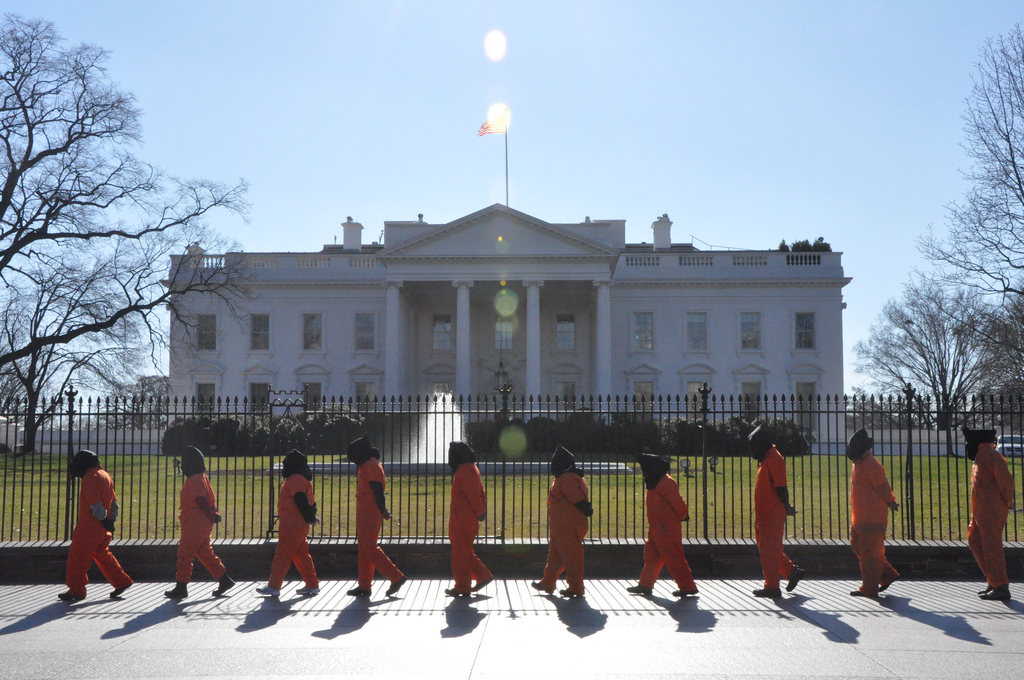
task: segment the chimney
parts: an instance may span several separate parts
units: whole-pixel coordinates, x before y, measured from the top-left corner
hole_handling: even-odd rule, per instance
[[[671,249],[671,221],[666,213],[661,216],[651,225],[654,232],[654,250],[667,250]]]
[[[350,215],[343,225],[343,246],[344,250],[361,251],[361,233],[363,226],[359,223],[353,221]]]

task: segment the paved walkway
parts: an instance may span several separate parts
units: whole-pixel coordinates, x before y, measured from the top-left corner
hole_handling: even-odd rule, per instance
[[[107,584],[91,584],[89,599],[71,605],[57,601],[60,585],[0,586],[0,678],[229,678],[233,677],[516,678],[934,678],[1018,678],[1024,676],[1024,603],[980,601],[975,594],[979,584],[959,582],[898,582],[877,601],[852,598],[850,581],[803,581],[795,592],[775,602],[750,597],[755,581],[699,581],[700,598],[676,601],[667,582],[659,582],[651,599],[630,596],[623,590],[631,581],[588,580],[585,601],[539,595],[523,580],[497,581],[472,599],[453,601],[443,595],[447,580],[410,581],[395,599],[384,597],[385,584],[378,581],[372,599],[352,599],[343,594],[354,582],[327,582],[319,597],[294,597],[295,582],[287,583],[280,600],[260,598],[253,592],[258,583],[239,583],[228,598],[212,599],[212,582],[194,583],[191,598],[177,604],[161,596],[168,584],[136,583],[121,601],[109,600]]]

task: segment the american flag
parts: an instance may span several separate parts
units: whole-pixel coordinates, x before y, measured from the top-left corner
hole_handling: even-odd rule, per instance
[[[482,136],[486,134],[506,134],[506,127],[505,116],[501,117],[487,120],[480,128],[478,132],[478,136]]]

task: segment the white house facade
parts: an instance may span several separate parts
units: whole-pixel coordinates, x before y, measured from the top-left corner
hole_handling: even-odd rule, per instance
[[[514,393],[522,395],[693,395],[703,381],[717,394],[806,396],[843,393],[842,290],[846,283],[839,252],[705,251],[671,241],[671,222],[666,215],[653,222],[653,244],[626,244],[624,220],[598,220],[556,225],[498,204],[448,223],[386,222],[384,244],[361,244],[361,224],[345,222],[343,243],[307,253],[234,253],[221,256],[243,266],[250,294],[229,306],[213,295],[190,295],[185,306],[187,323],[172,322],[169,371],[172,393],[179,397],[264,399],[271,389],[303,391],[307,398],[408,396],[445,392],[457,395],[492,395],[499,362],[507,369]],[[205,266],[193,253],[171,263]]]

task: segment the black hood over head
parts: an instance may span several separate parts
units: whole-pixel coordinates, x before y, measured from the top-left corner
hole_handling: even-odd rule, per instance
[[[659,456],[646,453],[641,453],[636,456],[641,468],[646,489],[654,489],[660,481],[670,470],[670,466],[669,462]]]
[[[76,477],[81,478],[85,475],[88,470],[101,467],[100,461],[98,455],[94,452],[87,450],[80,450],[74,456],[68,471]]]
[[[281,473],[283,477],[287,478],[294,474],[299,474],[309,480],[312,480],[312,473],[308,465],[308,461],[307,456],[296,449],[292,449],[285,457],[282,463]]]
[[[997,443],[996,430],[970,429],[966,427],[961,428],[965,438],[965,451],[968,458],[973,461],[975,460],[978,450],[979,445],[985,443]]]
[[[449,446],[448,453],[448,465],[454,473],[462,463],[476,463],[474,450],[465,443],[460,441],[452,441]]]
[[[750,456],[760,463],[773,445],[765,424],[761,422],[748,436],[748,444],[750,452]]]
[[[360,465],[366,462],[372,457],[377,457],[379,460],[379,453],[373,448],[367,435],[365,434],[360,437],[349,444],[347,450],[347,457],[354,465]]]
[[[553,476],[557,477],[562,474],[568,472],[572,472],[582,477],[582,473],[575,463],[575,458],[573,454],[559,444],[550,460],[550,471]]]
[[[206,472],[205,460],[204,456],[200,450],[193,446],[189,446],[184,448],[181,455],[181,467],[182,473],[185,477],[189,477],[193,475]]]
[[[859,460],[869,451],[873,448],[873,438],[869,436],[865,429],[861,428],[852,435],[846,447],[846,455],[850,460],[855,462]]]

